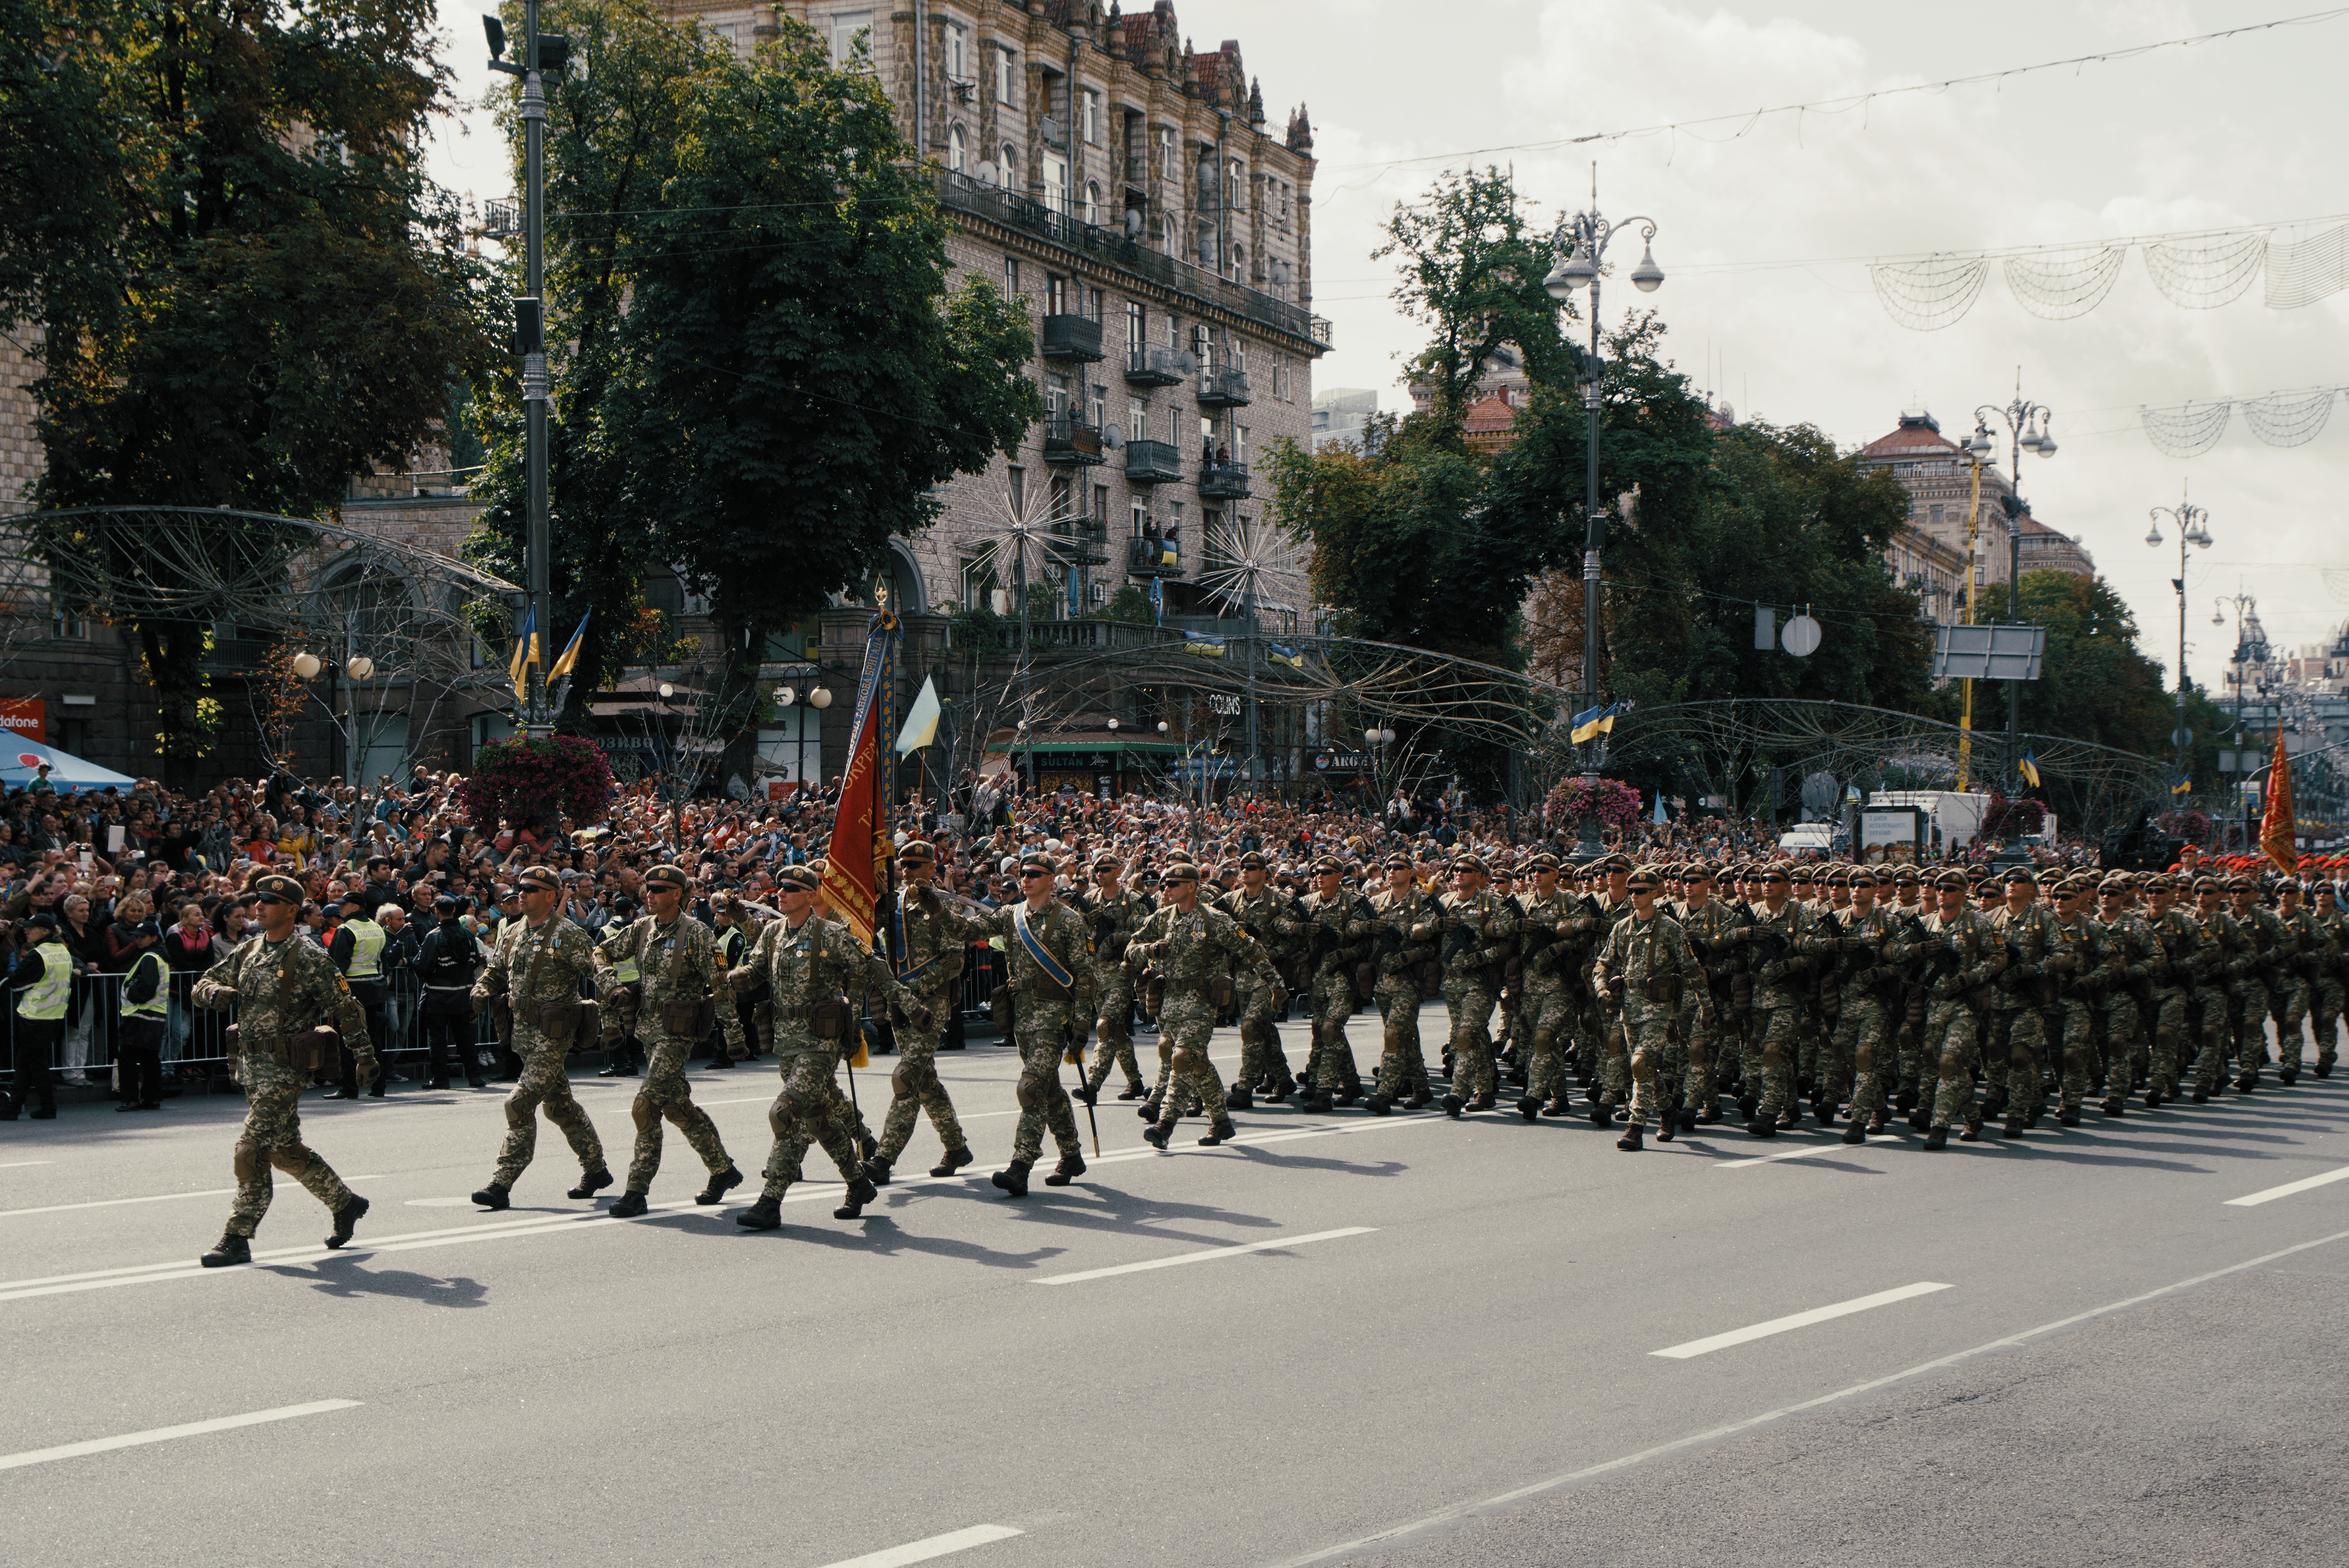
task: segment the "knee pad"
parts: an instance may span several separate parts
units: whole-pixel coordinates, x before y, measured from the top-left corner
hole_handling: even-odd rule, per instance
[[[1036,1110],[1045,1106],[1049,1098],[1042,1079],[1034,1074],[1023,1074],[1018,1080],[1015,1092],[1017,1102],[1023,1110]]]
[[[661,1115],[660,1108],[648,1097],[640,1093],[631,1103],[630,1113],[632,1123],[640,1133],[653,1130],[657,1127]]]
[[[1173,1049],[1171,1063],[1174,1071],[1178,1075],[1196,1073],[1203,1064],[1200,1055],[1188,1047],[1177,1047]]]
[[[779,1140],[790,1137],[796,1123],[796,1113],[790,1101],[785,1097],[780,1096],[770,1107],[767,1117],[772,1137]]]
[[[915,1062],[901,1059],[892,1071],[890,1079],[894,1094],[900,1098],[916,1097],[923,1092],[925,1075]]]
[[[1547,1029],[1537,1029],[1532,1036],[1531,1048],[1536,1056],[1555,1053],[1557,1045],[1556,1031]]]
[[[508,1096],[503,1106],[506,1122],[511,1128],[530,1125],[533,1113],[533,1107],[517,1096]]]
[[[233,1156],[233,1172],[241,1185],[262,1178],[267,1167],[266,1158],[258,1146],[248,1141],[239,1140],[234,1147]]]

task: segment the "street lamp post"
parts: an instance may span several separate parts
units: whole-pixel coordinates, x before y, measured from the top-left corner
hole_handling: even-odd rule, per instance
[[[2164,542],[2159,522],[2167,515],[2178,530],[2179,567],[2178,576],[2172,580],[2178,605],[2177,711],[2173,737],[2178,781],[2187,780],[2187,749],[2192,738],[2186,719],[2187,678],[2186,666],[2187,590],[2186,586],[2188,545],[2209,549],[2213,541],[2207,526],[2209,511],[2183,498],[2176,508],[2155,507],[2148,510],[2151,522],[2146,544],[2158,548]]]
[[[1581,379],[1587,420],[1586,543],[1583,566],[1585,636],[1580,711],[1595,705],[1598,700],[1598,626],[1604,525],[1599,499],[1599,424],[1603,403],[1603,365],[1599,351],[1599,312],[1602,270],[1607,245],[1620,231],[1637,224],[1643,244],[1643,255],[1629,278],[1641,293],[1652,293],[1665,278],[1651,252],[1656,222],[1643,215],[1610,223],[1598,210],[1594,163],[1589,210],[1562,218],[1552,244],[1555,252],[1562,252],[1543,286],[1560,306],[1588,287],[1589,348]],[[1583,816],[1575,859],[1592,861],[1605,854],[1594,816]]]
[[[2053,410],[2021,396],[2018,375],[2018,395],[2006,406],[1983,405],[1976,408],[1976,427],[1965,448],[1979,463],[1994,452],[1994,439],[1988,426],[1988,416],[2002,418],[2009,430],[2011,493],[2007,507],[2010,550],[2009,624],[2020,623],[2020,525],[2023,509],[2020,489],[2020,452],[2029,451],[2043,458],[2053,458],[2058,447],[2049,431]],[[2020,681],[2010,680],[2007,727],[2002,774],[2012,775],[2020,756],[2019,726]]]

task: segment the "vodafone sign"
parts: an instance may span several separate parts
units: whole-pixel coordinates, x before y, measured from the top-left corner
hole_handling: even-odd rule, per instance
[[[0,698],[0,734],[20,740],[47,743],[45,700],[36,698]]]

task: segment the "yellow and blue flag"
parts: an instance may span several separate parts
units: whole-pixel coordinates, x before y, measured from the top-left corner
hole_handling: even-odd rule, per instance
[[[1628,703],[1597,705],[1575,716],[1572,721],[1571,740],[1576,744],[1585,743],[1600,734],[1611,734],[1614,720],[1630,707]]]
[[[1204,633],[1192,633],[1186,639],[1184,649],[1186,652],[1205,657],[1220,658],[1225,656],[1225,639],[1220,636]]]
[[[534,603],[525,614],[509,665],[510,678],[519,704],[526,701],[527,671],[531,666],[540,663],[539,641],[535,623],[535,607]]]
[[[572,637],[548,673],[549,682],[571,675],[578,657],[584,646],[584,639],[592,614],[592,610],[582,618]]]
[[[932,678],[926,676],[923,685],[909,710],[895,748],[900,756],[932,744],[942,713],[942,706]]]
[[[2027,748],[2018,762],[2018,770],[2033,788],[2043,787],[2041,778],[2036,763],[2034,753]]]
[[[2189,778],[2173,786],[2171,794],[2183,794],[2190,793],[2193,787],[2192,780]]]
[[[1268,643],[1268,658],[1271,662],[1301,669],[1304,661],[1299,649],[1292,646],[1276,642]]]

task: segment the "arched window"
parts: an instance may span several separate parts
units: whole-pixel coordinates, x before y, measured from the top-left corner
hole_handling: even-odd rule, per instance
[[[1158,220],[1155,238],[1158,250],[1164,254],[1171,255],[1176,252],[1176,245],[1174,223],[1171,217],[1162,214]]]
[[[950,171],[959,174],[967,171],[967,140],[965,131],[959,124],[950,128],[948,135],[947,166]]]
[[[1013,143],[1007,142],[1002,145],[1001,151],[1000,178],[1004,188],[1015,191],[1019,189],[1018,168],[1018,149]]]
[[[1085,191],[1083,217],[1086,223],[1097,226],[1101,223],[1102,197],[1100,185],[1096,182],[1088,182]]]

